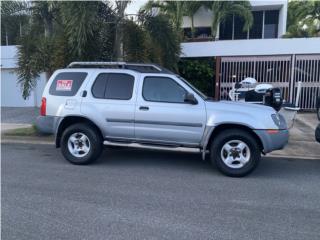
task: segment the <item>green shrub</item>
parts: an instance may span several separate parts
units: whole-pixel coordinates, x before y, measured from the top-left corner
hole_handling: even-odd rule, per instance
[[[202,92],[208,96],[211,97],[215,96],[214,95],[214,79],[215,75],[214,73],[215,59],[213,58],[199,58],[195,59],[181,59],[178,65],[180,75]]]

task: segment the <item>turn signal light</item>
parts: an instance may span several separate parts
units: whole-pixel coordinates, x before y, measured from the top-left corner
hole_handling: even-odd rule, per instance
[[[267,133],[270,134],[275,134],[279,133],[279,130],[267,130]]]
[[[42,97],[40,111],[40,115],[42,116],[46,116],[46,98],[44,97]]]

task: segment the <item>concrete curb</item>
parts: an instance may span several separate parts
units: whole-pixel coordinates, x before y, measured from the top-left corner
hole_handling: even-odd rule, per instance
[[[308,156],[302,155],[304,156],[295,155],[295,156],[275,154],[268,154],[263,157],[269,158],[267,157],[277,158],[282,158],[296,160],[320,160],[320,155],[319,157],[315,156]]]
[[[52,136],[44,136],[38,137],[32,136],[10,136],[2,135],[1,138],[1,144],[5,143],[9,143],[26,144],[39,144],[44,145],[42,144],[49,145],[54,145],[54,137]]]

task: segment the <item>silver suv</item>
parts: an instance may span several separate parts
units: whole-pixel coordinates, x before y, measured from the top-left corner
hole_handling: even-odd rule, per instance
[[[57,70],[49,80],[44,90],[40,115],[37,120],[37,127],[44,132],[54,133],[56,137],[56,147],[60,147],[64,157],[73,164],[88,164],[99,157],[104,145],[116,145],[170,148],[192,148],[202,152],[203,159],[210,152],[210,159],[222,173],[230,176],[239,177],[248,174],[258,165],[261,155],[284,147],[288,140],[288,130],[284,118],[271,107],[261,105],[226,101],[213,101],[196,89],[181,77],[156,65],[146,64],[87,62],[73,62],[65,69]]]

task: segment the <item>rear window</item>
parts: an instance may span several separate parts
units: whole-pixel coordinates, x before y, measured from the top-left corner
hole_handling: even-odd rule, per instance
[[[94,97],[99,98],[110,99],[127,100],[131,99],[133,90],[134,82],[134,77],[130,75],[126,74],[114,73],[102,73],[104,74],[99,74],[94,83],[92,89],[92,93]]]
[[[87,73],[85,72],[65,72],[57,74],[52,83],[49,90],[49,94],[57,96],[74,96],[78,91],[87,75]]]

